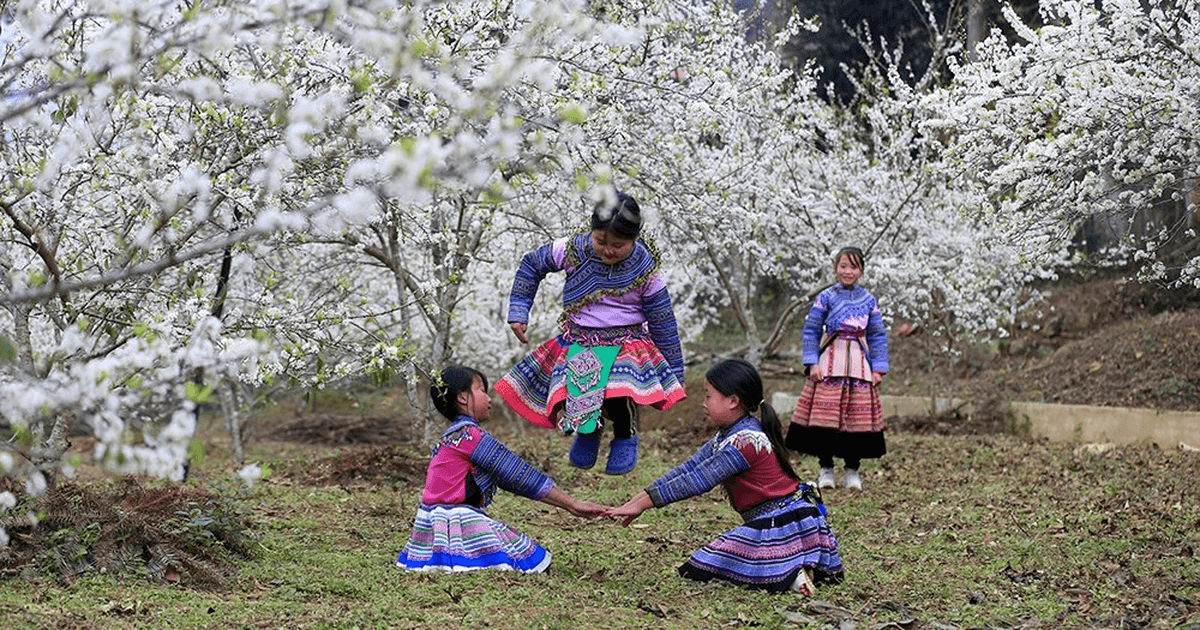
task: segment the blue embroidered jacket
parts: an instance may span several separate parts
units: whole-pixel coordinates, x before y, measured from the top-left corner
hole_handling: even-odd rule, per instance
[[[563,293],[564,310],[567,317],[588,305],[609,302],[618,302],[629,293],[647,284],[658,271],[658,261],[643,242],[638,241],[627,258],[614,265],[606,264],[594,253],[589,232],[569,238],[564,265],[556,264],[553,252],[554,243],[548,243],[525,255],[516,273],[511,290],[507,321],[526,323],[540,284],[548,273],[567,270]],[[664,287],[648,295],[642,295],[636,307],[641,313],[651,340],[666,359],[681,384],[684,379],[684,366],[681,345],[669,291]]]
[[[544,498],[554,486],[553,482],[544,474],[513,453],[478,425],[475,419],[461,414],[449,427],[433,448],[422,498],[422,504],[465,504],[483,508],[491,503],[497,487],[536,500]]]
[[[886,331],[876,298],[858,284],[847,288],[839,282],[819,293],[805,321],[803,329],[803,364],[814,365],[819,361],[820,342],[824,335],[839,332],[865,335],[872,372],[888,373],[889,369],[889,357]]]
[[[766,501],[790,495],[798,488],[799,482],[785,474],[776,458],[770,440],[763,431],[759,419],[753,416],[746,416],[721,430],[689,459],[661,477],[645,489],[656,507],[708,492],[720,484],[724,485],[735,510],[742,512]]]

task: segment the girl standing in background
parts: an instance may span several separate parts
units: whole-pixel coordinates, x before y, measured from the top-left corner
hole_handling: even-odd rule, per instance
[[[859,470],[862,458],[880,458],[886,453],[885,428],[878,390],[883,377],[889,371],[887,335],[876,298],[858,284],[864,269],[864,253],[857,247],[846,247],[836,253],[833,260],[837,282],[818,294],[803,326],[803,361],[806,367],[807,379],[792,416],[786,442],[787,447],[797,452],[817,456],[819,465],[818,488],[832,488],[836,486],[834,457],[844,459],[843,487],[861,491],[862,482]]]

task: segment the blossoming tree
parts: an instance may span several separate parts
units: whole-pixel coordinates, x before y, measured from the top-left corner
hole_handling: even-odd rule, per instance
[[[1200,286],[1200,252],[1195,235],[1200,140],[1200,26],[1195,19],[1196,1],[1168,2],[1044,0],[1039,4],[1041,28],[1031,28],[1011,11],[1005,12],[1016,38],[992,37],[978,46],[976,62],[955,64],[953,83],[926,96],[925,130],[949,138],[943,166],[965,182],[979,218],[1013,239],[1066,240],[1089,218],[1105,217],[1115,222],[1142,264],[1142,278],[1177,286]]]

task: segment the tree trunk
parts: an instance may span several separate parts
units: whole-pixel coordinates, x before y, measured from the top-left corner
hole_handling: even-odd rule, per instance
[[[240,403],[236,383],[229,383],[227,387],[221,388],[219,393],[220,405],[225,419],[227,431],[231,439],[231,454],[233,462],[236,466],[241,466],[244,462],[244,438],[240,415]]]
[[[745,291],[739,290],[727,270],[728,265],[718,258],[717,254],[711,246],[706,246],[706,254],[717,273],[718,281],[728,296],[736,318],[743,330],[747,345],[746,356],[749,361],[756,363],[761,353],[761,344],[757,335],[757,328],[752,308],[751,299],[752,288],[747,287]]]
[[[990,0],[968,0],[967,29],[967,54],[969,62],[975,62],[978,58],[976,51],[977,46],[989,33],[985,22],[986,8],[985,4]]]
[[[30,375],[34,375],[34,368],[32,346],[30,337],[29,320],[30,307],[28,303],[19,302],[7,306],[13,318],[15,339],[13,341],[17,351],[17,364],[20,371]]]
[[[764,356],[771,356],[777,354],[779,347],[782,343],[787,328],[794,316],[796,311],[812,301],[812,297],[808,296],[801,299],[794,300],[788,305],[780,316],[775,325],[770,336],[763,347],[763,351]]]
[[[62,463],[62,457],[69,445],[66,438],[69,430],[75,420],[73,414],[61,413],[55,416],[52,427],[45,441],[31,449],[29,458],[32,465],[43,474],[47,489],[54,488]]]

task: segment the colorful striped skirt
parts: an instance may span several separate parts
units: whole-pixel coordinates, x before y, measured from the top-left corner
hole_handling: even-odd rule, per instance
[[[830,377],[818,382],[807,380],[792,414],[791,423],[804,426],[818,427],[853,433],[882,431],[886,428],[877,388],[872,382],[848,377]]]
[[[677,379],[668,362],[640,326],[609,329],[586,329],[570,325],[561,334],[548,340],[521,360],[498,381],[494,390],[516,412],[531,423],[548,428],[556,428],[556,419],[552,417],[552,410],[567,399],[567,352],[573,343],[585,345],[621,345],[609,373],[604,398],[629,397],[637,404],[664,410],[687,397],[683,384]]]
[[[795,452],[822,457],[836,457],[850,459],[878,458],[886,454],[885,426],[877,389],[871,382],[845,377],[825,378],[822,382],[807,381],[792,415],[785,441],[786,446]]]
[[[787,591],[801,569],[812,569],[814,582],[835,584],[842,581],[844,574],[836,539],[817,506],[797,495],[791,495],[752,509],[743,514],[744,523],[698,550],[678,570],[682,577],[704,581],[717,578],[754,589],[773,591]]]
[[[397,566],[410,570],[458,572],[485,569],[513,570],[528,573],[540,573],[547,569],[551,561],[551,554],[527,536],[505,524],[492,519],[479,509],[464,505],[422,505],[418,510],[410,538],[397,559]]]

